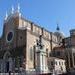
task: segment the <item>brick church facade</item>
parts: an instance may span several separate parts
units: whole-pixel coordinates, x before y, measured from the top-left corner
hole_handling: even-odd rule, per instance
[[[50,32],[47,30],[39,26],[34,23],[23,18],[20,12],[19,11],[19,7],[18,10],[14,12],[13,13],[13,8],[12,11],[10,15],[6,15],[4,22],[3,33],[1,38],[0,39],[0,72],[7,72],[12,71],[10,72],[17,71],[22,68],[29,71],[35,70],[35,69],[37,66],[38,59],[37,61],[36,56],[36,50],[35,45],[36,47],[36,42],[39,38],[40,35],[42,35],[43,42],[44,46],[44,48],[46,51],[45,62],[46,60],[45,64],[47,65],[47,58],[50,57],[50,53],[53,48],[59,46],[59,41],[60,43],[59,38],[61,41],[62,37],[60,39],[60,36],[56,36],[54,33]]]

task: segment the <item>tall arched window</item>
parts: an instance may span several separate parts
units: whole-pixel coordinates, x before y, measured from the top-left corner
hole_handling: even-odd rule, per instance
[[[32,46],[30,49],[30,59],[32,62],[34,58],[34,54]]]
[[[48,47],[46,50],[47,58],[48,56]]]
[[[36,68],[36,56],[35,52],[36,48],[34,44],[33,49],[33,53],[34,57],[33,55],[34,60],[33,58],[34,64],[34,68]]]

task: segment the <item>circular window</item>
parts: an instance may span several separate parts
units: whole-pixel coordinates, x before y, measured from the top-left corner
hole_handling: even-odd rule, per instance
[[[9,32],[7,36],[7,40],[10,41],[12,40],[13,36],[13,32]]]

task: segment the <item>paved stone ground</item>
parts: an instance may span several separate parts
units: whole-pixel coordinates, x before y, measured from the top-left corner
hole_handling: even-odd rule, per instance
[[[10,73],[12,74],[8,73],[0,73],[0,75],[21,75],[17,73]]]

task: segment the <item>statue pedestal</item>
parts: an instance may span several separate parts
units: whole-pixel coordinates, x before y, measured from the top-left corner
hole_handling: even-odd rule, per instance
[[[48,73],[47,61],[46,50],[44,49],[37,48],[36,53],[37,57],[37,61],[36,72],[39,74]]]

